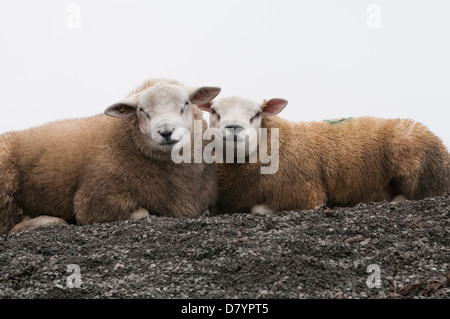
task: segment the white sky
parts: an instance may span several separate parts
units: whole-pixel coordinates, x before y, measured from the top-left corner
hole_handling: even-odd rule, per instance
[[[153,1],[83,0],[77,1],[53,0],[0,0],[0,132],[21,129],[59,119],[90,116],[103,112],[106,107],[120,99],[145,79],[157,77],[174,78],[188,85],[215,85],[223,87],[219,97],[238,95],[257,100],[274,97],[285,97],[290,103],[280,116],[297,121],[368,115],[389,118],[410,118],[424,123],[450,147],[450,1],[440,0],[339,0],[205,0]],[[371,3],[380,7],[380,28],[369,28],[367,21],[374,11],[366,12]],[[78,16],[72,2],[79,8],[80,28],[70,28]]]

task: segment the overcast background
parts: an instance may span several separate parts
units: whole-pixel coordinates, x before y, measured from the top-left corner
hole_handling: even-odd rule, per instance
[[[59,119],[89,116],[103,112],[106,107],[120,99],[145,79],[156,77],[174,78],[188,85],[217,85],[223,88],[221,96],[238,95],[257,100],[274,97],[285,97],[290,103],[280,116],[294,120],[314,120],[367,115],[389,118],[410,118],[424,123],[450,147],[450,0],[385,0],[381,1],[349,0],[282,0],[128,1],[0,0],[0,133],[25,128]]]

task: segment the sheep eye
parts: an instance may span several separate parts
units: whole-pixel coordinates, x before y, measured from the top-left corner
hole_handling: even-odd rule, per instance
[[[220,115],[213,109],[211,109],[211,114],[215,116],[216,116],[216,117],[219,122],[220,119]]]
[[[124,105],[122,105],[118,107],[118,109],[120,113],[124,113],[124,112],[126,108]]]
[[[150,118],[150,116],[140,107],[136,108],[142,113],[140,114],[144,114],[147,118]]]
[[[250,120],[250,122],[252,122],[256,119],[259,118],[260,114],[261,116],[261,112],[258,112],[257,114],[253,116]]]
[[[180,113],[183,114],[184,114],[184,111],[186,107],[190,105],[190,101],[189,100],[185,102],[185,104]]]

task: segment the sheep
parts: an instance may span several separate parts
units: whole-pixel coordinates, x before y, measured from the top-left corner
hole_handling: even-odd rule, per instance
[[[245,132],[252,128],[256,129],[267,128],[267,138],[261,140],[259,145],[267,143],[267,148],[278,147],[279,155],[278,171],[273,174],[261,174],[261,169],[265,166],[258,157],[255,164],[247,160],[243,163],[217,163],[217,171],[219,184],[218,213],[246,212],[268,214],[290,210],[308,210],[318,207],[353,206],[361,202],[370,202],[407,199],[414,200],[443,195],[450,190],[450,159],[448,151],[441,141],[422,124],[406,119],[384,119],[372,117],[365,117],[316,122],[293,122],[276,116],[287,104],[286,100],[277,98],[262,102],[257,102],[239,97],[226,97],[199,106],[199,108],[210,113],[210,127],[219,131],[224,140],[236,140],[235,148],[245,140]],[[272,141],[271,132],[275,128],[279,128],[279,140]],[[247,159],[249,152],[249,141],[245,145]]]
[[[217,196],[217,185],[215,167],[206,163],[176,164],[171,160],[171,150],[177,141],[171,139],[172,132],[180,127],[191,131],[194,120],[202,121],[204,131],[208,125],[202,118],[202,112],[194,105],[207,103],[218,95],[221,89],[217,87],[189,88],[174,80],[154,79],[145,82],[124,99],[110,106],[101,114],[88,118],[59,121],[21,131],[10,132],[0,135],[0,234],[5,234],[15,225],[15,230],[29,229],[30,222],[37,224],[31,227],[36,228],[40,223],[32,219],[27,221],[27,217],[48,216],[41,222],[48,224],[69,222],[81,225],[115,221],[123,219],[145,217],[150,213],[170,217],[193,217],[208,212],[209,207],[213,207]],[[22,218],[26,224],[19,224]]]

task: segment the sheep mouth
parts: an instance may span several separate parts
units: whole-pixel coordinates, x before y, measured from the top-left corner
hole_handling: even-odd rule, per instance
[[[242,143],[246,141],[246,139],[245,137],[241,137],[236,135],[231,135],[233,136],[226,136],[223,138],[224,142],[231,141],[227,143],[233,142],[236,143]]]
[[[178,140],[166,140],[168,141],[163,141],[159,143],[157,143],[161,146],[167,146],[175,144],[180,141]]]

